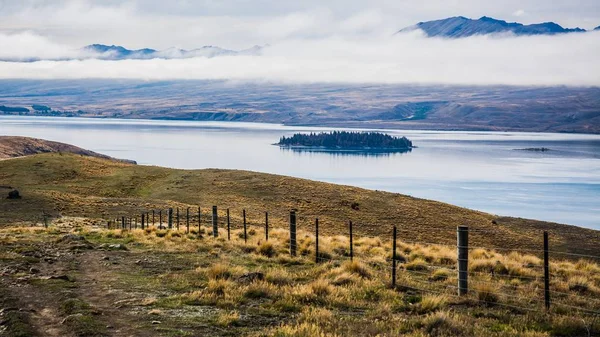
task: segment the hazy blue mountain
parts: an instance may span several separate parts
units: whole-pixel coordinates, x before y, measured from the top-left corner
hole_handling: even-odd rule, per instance
[[[600,26],[599,26],[595,28],[593,29],[595,30],[600,30]]]
[[[520,23],[509,23],[505,21],[484,16],[477,20],[470,19],[465,17],[460,16],[434,21],[420,22],[413,26],[402,29],[397,33],[412,31],[419,29],[423,30],[429,37],[439,37],[458,38],[476,35],[482,35],[500,33],[512,33],[516,35],[551,35],[575,32],[585,32],[585,29],[577,28],[571,29],[563,27],[553,22],[540,23],[538,24],[524,25]]]
[[[238,51],[225,49],[215,46],[205,46],[197,49],[187,50],[175,48],[171,48],[163,50],[156,50],[147,48],[135,50],[128,49],[121,46],[96,44],[83,47],[82,51],[90,53],[89,57],[94,58],[114,60],[131,59],[151,59],[155,58],[172,59],[178,59],[196,57],[210,57],[240,55],[259,55],[262,49],[262,46],[255,46],[249,49]]]

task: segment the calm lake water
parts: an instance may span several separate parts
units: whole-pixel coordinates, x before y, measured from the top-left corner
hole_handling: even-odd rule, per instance
[[[385,155],[339,154],[285,150],[273,145],[281,136],[301,132],[333,130],[328,128],[297,127],[268,124],[217,122],[128,120],[26,117],[0,117],[0,135],[15,135],[35,137],[68,143],[115,157],[135,160],[140,164],[190,169],[213,168],[240,169],[272,173],[401,193],[444,202],[497,214],[546,220],[600,229],[600,135],[500,132],[451,132],[384,130],[389,134],[408,137],[418,147],[409,153]],[[546,147],[552,150],[545,152],[522,151],[518,149]]]

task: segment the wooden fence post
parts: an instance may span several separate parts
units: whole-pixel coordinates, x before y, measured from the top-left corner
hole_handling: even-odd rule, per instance
[[[121,228],[124,229],[126,228],[125,219],[125,218],[123,215],[121,218],[122,225]]]
[[[318,263],[319,263],[320,258],[319,253],[319,220],[320,219],[316,218],[315,223],[315,262]]]
[[[295,257],[296,255],[297,242],[296,241],[296,214],[294,210],[293,209],[290,213],[290,255]]]
[[[228,207],[226,212],[227,216],[227,235],[229,241],[230,239],[230,211]]]
[[[353,230],[352,221],[349,221],[349,226],[350,244],[350,260],[353,261]]]
[[[180,216],[179,207],[177,207],[176,212],[176,227],[179,232],[180,226]]]
[[[201,209],[202,208],[198,207],[198,237],[202,236],[201,235]]]
[[[247,230],[246,215],[246,211],[247,210],[243,209],[243,221],[244,239],[245,243],[247,243]]]
[[[457,256],[458,268],[458,296],[468,295],[468,230],[468,226],[459,226],[457,232],[457,248],[458,252]]]
[[[168,228],[169,230],[173,228],[173,208],[169,208],[168,211]]]
[[[152,226],[155,227],[155,210],[152,210]]]
[[[162,210],[159,210],[159,229],[162,229]]]
[[[186,212],[186,233],[188,233],[189,235],[190,227],[189,229],[190,225],[190,214],[189,216],[190,207],[187,207]]]
[[[391,285],[392,283],[392,288],[396,288],[396,279],[397,259],[397,248],[396,250],[397,244],[397,228],[395,225],[393,228],[393,238],[392,243],[393,241],[392,254],[392,280]]]
[[[268,241],[269,235],[269,231],[268,216],[268,212],[265,212],[265,240]]]
[[[212,221],[213,231],[213,235],[215,238],[218,237],[218,219],[217,206],[213,206],[212,209]]]
[[[545,299],[545,304],[546,310],[550,310],[550,285],[549,262],[549,251],[548,232],[544,231],[543,235],[544,243],[544,277]]]
[[[145,221],[146,216],[143,212],[141,215],[141,229],[144,230],[145,228]]]

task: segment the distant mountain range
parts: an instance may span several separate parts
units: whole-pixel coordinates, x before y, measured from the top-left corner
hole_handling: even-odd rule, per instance
[[[396,33],[400,33],[412,31],[420,29],[429,37],[436,37],[459,38],[480,35],[510,33],[518,36],[537,35],[552,35],[568,33],[577,33],[586,32],[586,29],[576,28],[565,28],[553,22],[548,22],[536,24],[524,25],[520,23],[511,23],[484,16],[476,20],[460,16],[434,21],[420,22],[415,25],[405,28]],[[600,26],[594,29],[600,31]]]
[[[147,48],[135,50],[131,50],[123,47],[114,45],[93,44],[83,47],[82,51],[92,54],[94,58],[111,60],[134,59],[153,59],[157,58],[170,59],[179,59],[197,57],[209,57],[223,56],[246,55],[260,55],[263,47],[259,46],[255,46],[251,48],[239,51],[225,49],[215,46],[205,46],[197,49],[187,50],[175,48],[171,48],[163,50],[156,50]]]

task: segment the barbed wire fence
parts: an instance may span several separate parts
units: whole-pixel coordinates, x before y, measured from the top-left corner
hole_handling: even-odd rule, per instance
[[[548,231],[539,231],[543,244],[538,248],[514,248],[488,247],[477,242],[477,237],[498,231],[484,229],[471,229],[466,226],[458,226],[455,230],[430,228],[450,237],[456,236],[456,255],[439,261],[421,257],[425,263],[415,263],[407,258],[405,250],[417,251],[405,245],[415,245],[450,248],[447,244],[409,239],[406,231],[399,231],[397,225],[391,228],[388,253],[384,261],[377,261],[364,254],[356,254],[357,241],[366,238],[381,239],[381,237],[355,236],[352,221],[347,221],[347,232],[337,235],[344,237],[345,248],[336,255],[323,250],[319,227],[324,225],[317,217],[312,224],[304,218],[304,234],[311,239],[312,249],[299,252],[297,211],[293,210],[289,212],[286,245],[290,257],[311,259],[316,263],[342,263],[346,261],[361,261],[375,269],[382,275],[389,274],[384,282],[394,289],[447,296],[459,300],[469,300],[488,306],[501,306],[514,311],[531,312],[547,312],[551,310],[572,310],[600,317],[600,292],[596,292],[591,288],[600,289],[600,284],[595,287],[594,282],[600,282],[600,267],[575,272],[575,280],[556,266],[561,263],[561,259],[579,260],[575,263],[600,262],[600,255],[572,253],[550,249]],[[155,228],[159,230],[174,231],[184,230],[186,234],[201,236],[203,224],[211,230],[207,234],[215,238],[220,236],[219,230],[226,231],[226,240],[243,240],[247,244],[250,237],[262,231],[265,242],[269,242],[269,212],[263,212],[259,221],[256,216],[250,222],[245,208],[241,213],[241,221],[232,222],[230,208],[220,215],[226,219],[220,221],[218,206],[211,208],[172,208],[140,212],[137,216],[122,216],[106,221],[106,228],[126,230]],[[539,260],[522,263],[503,263],[498,259],[494,262],[488,252],[498,252],[526,254]],[[404,232],[402,240],[398,240],[398,232]],[[237,231],[237,235],[232,236],[232,231]]]

